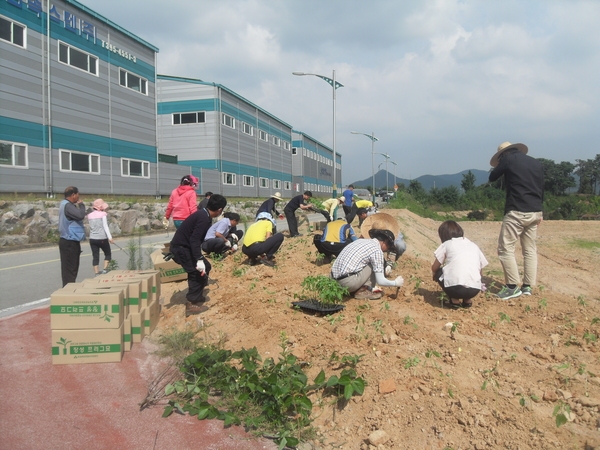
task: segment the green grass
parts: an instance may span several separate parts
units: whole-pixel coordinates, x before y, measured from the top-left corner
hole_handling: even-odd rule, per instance
[[[573,239],[571,242],[572,245],[578,248],[592,250],[598,248],[600,248],[600,242],[595,241],[591,241],[583,239]]]

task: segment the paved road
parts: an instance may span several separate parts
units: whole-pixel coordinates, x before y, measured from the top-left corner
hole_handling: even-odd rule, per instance
[[[50,294],[61,287],[60,259],[58,245],[49,247],[18,251],[0,252],[0,317],[7,316],[48,303]],[[168,236],[166,232],[142,237],[142,253],[149,262],[148,254],[154,249],[162,247],[162,243],[169,242],[173,236],[173,231],[169,231]],[[120,269],[127,268],[129,256],[127,249],[131,237],[115,238],[116,245],[112,245],[112,258],[116,260]],[[89,244],[86,240],[82,245],[82,252],[78,280],[93,277],[92,259]],[[277,220],[277,231],[283,231],[288,229],[286,220]],[[308,214],[309,221],[320,221],[324,218],[319,214]]]

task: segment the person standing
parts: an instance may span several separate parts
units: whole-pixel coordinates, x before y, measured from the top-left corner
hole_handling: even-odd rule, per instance
[[[353,201],[353,193],[354,187],[351,183],[348,187],[342,194],[344,198],[343,211],[344,209],[345,216],[347,216],[351,213]]]
[[[256,217],[263,212],[269,213],[274,218],[278,217],[282,219],[284,217],[276,210],[276,204],[282,200],[281,193],[279,192],[274,193],[271,197],[263,202],[260,206],[256,214]]]
[[[312,208],[306,203],[312,196],[312,191],[305,191],[303,194],[293,197],[284,208],[284,212],[287,220],[290,237],[296,237],[301,235],[298,231],[298,221],[295,215],[295,211],[298,209],[307,210]]]
[[[449,298],[449,307],[456,309],[460,307],[468,308],[472,306],[472,300],[482,289],[482,270],[488,263],[484,255],[476,244],[464,237],[464,231],[457,222],[449,220],[442,223],[438,229],[438,234],[442,243],[434,252],[435,258],[431,268],[434,281],[438,283]]]
[[[107,214],[108,204],[99,198],[92,203],[93,211],[87,217],[90,228],[90,234],[89,241],[92,253],[92,262],[95,275],[107,273],[107,268],[112,256],[110,244],[114,242],[109,229],[107,221]],[[103,270],[99,272],[99,253],[101,249],[104,255],[104,261]]]
[[[188,302],[186,306],[186,315],[197,314],[203,311],[201,303],[205,301],[203,291],[207,284],[211,266],[209,262],[204,258],[201,247],[207,233],[212,224],[212,219],[219,216],[227,204],[226,198],[216,193],[209,200],[207,207],[198,210],[187,218],[176,231],[170,243],[170,250],[176,263],[182,266],[188,274],[188,291],[186,295]]]
[[[403,277],[399,276],[394,280],[388,280],[384,274],[384,252],[394,248],[395,237],[391,231],[386,229],[369,229],[370,239],[359,239],[346,246],[340,253],[333,264],[330,277],[337,281],[340,286],[347,288],[350,293],[354,292],[354,298],[374,300],[382,297],[381,289],[375,290],[376,284],[383,286],[392,286],[401,287],[404,282]]]
[[[208,231],[202,244],[202,250],[207,254],[212,253],[218,255],[222,255],[227,251],[235,252],[238,248],[237,242],[243,235],[243,230],[235,230],[240,220],[240,215],[234,212],[226,212],[221,219],[211,226]]]
[[[275,226],[275,222],[271,215],[267,212],[263,212],[258,215],[256,222],[251,225],[247,230],[243,240],[242,251],[249,259],[250,265],[254,266],[259,263],[258,258],[263,255],[266,255],[265,259],[261,259],[263,264],[271,267],[275,267],[275,254],[280,247],[284,239],[283,233],[274,233]]]
[[[180,186],[173,190],[171,194],[165,214],[165,219],[167,222],[172,215],[175,228],[179,228],[183,221],[198,209],[197,202],[197,195],[195,190],[199,181],[194,175],[185,175],[180,182]]]
[[[210,198],[213,194],[211,191],[207,191],[205,194],[205,198],[202,200],[198,206],[199,209],[204,208],[206,208],[209,200]]]
[[[318,252],[325,255],[323,263],[330,263],[333,256],[337,257],[342,250],[349,244],[357,240],[358,238],[354,230],[350,224],[348,224],[344,218],[339,218],[339,219],[329,222],[323,231],[323,235],[314,235],[313,242]]]
[[[85,230],[83,224],[83,220],[86,214],[86,210],[83,202],[81,202],[78,187],[70,186],[64,190],[64,200],[61,201],[59,208],[59,248],[61,263],[61,272],[63,287],[69,283],[76,282],[80,261],[81,247],[81,243],[85,238]]]
[[[513,144],[505,142],[498,147],[497,151],[491,159],[489,164],[494,167],[489,176],[489,181],[494,182],[504,175],[504,184],[506,192],[504,215],[498,242],[498,255],[503,268],[505,279],[505,284],[497,295],[501,300],[506,300],[524,295],[531,295],[532,289],[536,282],[537,270],[537,251],[536,244],[537,228],[543,219],[544,171],[541,162],[527,155],[528,147],[521,143]],[[523,277],[523,285],[519,287],[521,281],[515,254],[515,245],[518,240],[521,244],[524,268]]]

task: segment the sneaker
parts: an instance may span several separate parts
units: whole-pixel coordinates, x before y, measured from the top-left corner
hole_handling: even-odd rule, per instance
[[[522,295],[532,295],[532,288],[530,286],[526,286],[521,288]]]
[[[186,312],[185,310],[186,317],[192,315],[194,315],[199,314],[208,310],[208,307],[203,305],[202,303],[197,303],[195,304],[188,301],[186,304]]]
[[[514,298],[519,297],[522,293],[521,289],[517,286],[516,285],[513,289],[506,287],[508,286],[503,286],[501,290],[496,294],[499,299],[504,300],[508,300]]]
[[[110,271],[105,269],[100,272],[98,273],[101,274],[106,274]]]
[[[275,267],[276,263],[274,259],[275,258],[268,258],[268,257],[262,260],[262,264],[271,267]]]

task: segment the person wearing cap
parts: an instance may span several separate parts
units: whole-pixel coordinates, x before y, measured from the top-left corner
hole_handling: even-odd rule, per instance
[[[197,203],[197,195],[195,189],[197,188],[199,179],[192,175],[187,175],[182,178],[178,187],[172,191],[165,214],[165,220],[168,227],[168,220],[172,216],[175,227],[178,228],[187,217],[196,212],[198,208]]]
[[[311,209],[311,206],[306,203],[312,196],[312,191],[305,191],[303,194],[293,197],[284,208],[284,212],[288,225],[289,233],[290,237],[297,237],[302,235],[298,231],[298,221],[294,212],[298,209],[307,210]]]
[[[283,215],[278,212],[276,208],[277,203],[282,200],[281,193],[279,192],[274,193],[271,197],[263,202],[260,206],[256,214],[256,218],[261,212],[266,212],[270,214],[273,218],[278,217],[283,220]]]
[[[100,198],[94,201],[92,205],[93,211],[87,215],[90,231],[89,241],[92,254],[92,262],[95,275],[107,273],[107,268],[112,256],[110,244],[114,242],[107,223],[107,214],[108,204]],[[103,270],[99,272],[99,253],[101,249],[104,256]]]
[[[199,202],[198,209],[205,208],[207,207],[208,202],[210,198],[213,194],[211,191],[208,191],[204,194],[205,196],[200,203]]]
[[[58,225],[60,238],[59,241],[59,248],[61,264],[61,273],[63,288],[66,284],[75,282],[77,277],[80,261],[81,247],[81,243],[85,238],[85,231],[83,223],[86,213],[85,205],[81,202],[78,187],[70,186],[64,190],[64,198],[61,202],[59,208],[59,220]]]
[[[456,222],[452,220],[447,220],[441,224],[437,231],[442,243],[434,252],[435,258],[431,268],[434,281],[438,283],[448,297],[449,301],[447,305],[454,309],[461,307],[468,308],[472,306],[472,299],[479,294],[483,287],[481,280],[482,269],[489,263],[477,245],[465,237],[462,227]]]
[[[199,209],[188,217],[177,229],[170,243],[170,250],[173,255],[173,260],[183,268],[188,273],[188,291],[186,295],[188,302],[186,306],[186,315],[197,314],[204,310],[200,304],[206,300],[202,292],[208,283],[208,279],[211,268],[211,264],[204,257],[202,253],[202,244],[208,231],[212,225],[212,219],[219,216],[227,204],[226,198],[218,193],[211,196],[206,208]]]
[[[202,250],[207,254],[212,253],[218,255],[224,255],[228,250],[232,253],[237,251],[238,247],[237,243],[243,234],[243,230],[237,230],[236,227],[239,223],[240,219],[240,215],[234,212],[227,212],[223,214],[223,218],[214,223],[209,229],[202,244]]]
[[[333,256],[337,257],[344,248],[352,242],[356,241],[358,238],[354,230],[350,224],[348,224],[344,218],[339,218],[339,219],[329,222],[324,229],[322,235],[314,235],[313,242],[318,252],[325,255],[323,262],[326,263],[330,263]]]
[[[384,253],[393,248],[395,240],[394,234],[390,230],[384,229],[370,229],[369,233],[370,239],[359,239],[349,244],[342,250],[332,266],[331,277],[341,286],[347,288],[350,293],[354,292],[354,298],[374,300],[382,297],[381,290],[373,289],[377,286],[392,286],[401,287],[404,282],[403,277],[399,276],[394,280],[388,280],[384,274]]]
[[[536,284],[537,268],[537,251],[536,244],[537,228],[543,219],[544,177],[544,171],[541,162],[527,155],[528,150],[527,146],[521,143],[513,144],[504,141],[499,147],[490,161],[490,165],[494,168],[489,175],[489,181],[493,182],[504,176],[504,183],[506,195],[503,220],[498,241],[498,255],[504,271],[505,284],[497,294],[498,298],[506,300],[524,295],[532,295],[532,287]],[[521,282],[518,265],[515,256],[515,246],[518,240],[522,248],[523,260],[523,284],[519,286]]]
[[[247,229],[243,240],[242,251],[249,259],[249,263],[253,266],[259,264],[259,256],[263,264],[271,267],[275,267],[275,254],[278,250],[283,242],[284,238],[283,234],[274,232],[275,222],[270,213],[266,212],[261,212],[257,217],[256,221]],[[265,258],[261,258],[264,254]]]

